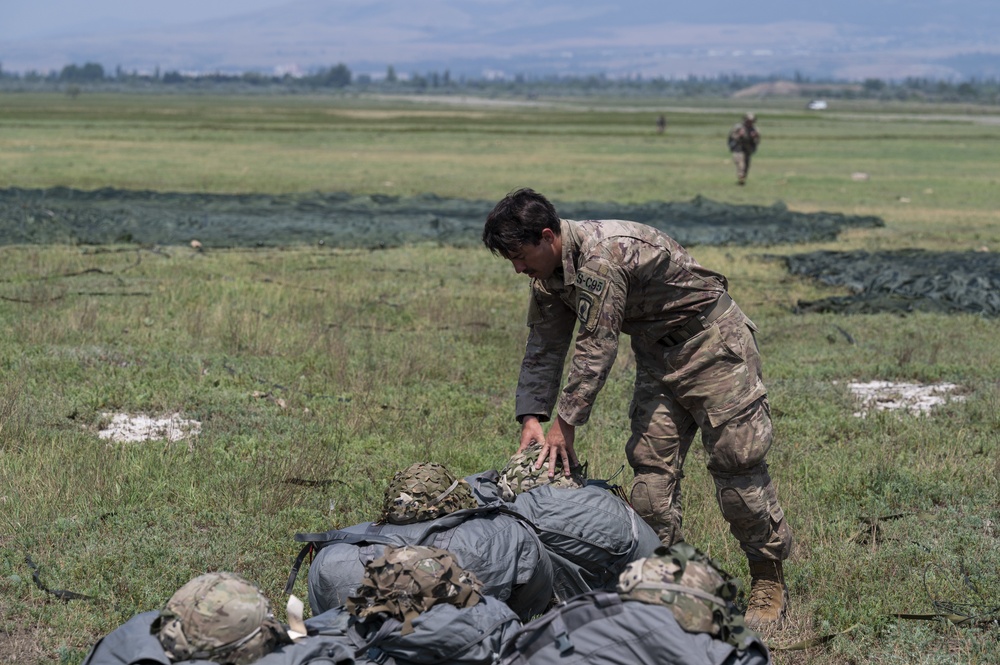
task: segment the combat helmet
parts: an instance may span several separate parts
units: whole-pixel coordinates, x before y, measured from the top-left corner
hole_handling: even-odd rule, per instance
[[[355,594],[347,599],[345,606],[349,613],[362,619],[386,614],[404,623],[400,633],[405,636],[413,631],[412,620],[436,605],[446,603],[462,608],[475,606],[480,601],[482,585],[474,573],[461,567],[452,553],[436,547],[407,545],[402,547],[387,546],[382,556],[368,563],[362,580]]]
[[[743,118],[744,122],[752,124],[756,122],[756,115],[752,112],[745,113]]]
[[[545,461],[540,468],[534,468],[542,449],[541,444],[533,443],[528,448],[512,456],[501,472],[497,484],[504,501],[512,502],[518,494],[536,487],[547,484],[562,488],[579,488],[586,485],[586,471],[583,465],[573,467],[567,475],[559,459],[553,479],[548,477],[549,462]]]
[[[201,575],[191,580],[175,592],[152,625],[151,632],[157,636],[168,658],[172,661],[203,659],[226,665],[243,665],[256,661],[282,644],[289,644],[291,640],[282,626],[273,616],[269,602],[259,589],[235,573],[217,572]]]
[[[464,480],[455,478],[443,465],[436,463],[415,463],[406,469],[395,474],[385,491],[383,504],[382,521],[397,525],[408,524],[434,519],[461,509],[476,508],[478,504],[468,484]]]
[[[745,625],[743,616],[733,604],[740,590],[740,581],[731,577],[713,560],[688,543],[680,542],[669,548],[661,547],[654,551],[654,555],[631,562],[619,576],[617,592],[625,598],[651,604],[663,605],[670,608],[680,626],[690,632],[704,632],[740,647],[754,634]]]

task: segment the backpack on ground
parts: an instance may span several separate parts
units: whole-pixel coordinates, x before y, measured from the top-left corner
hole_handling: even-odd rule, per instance
[[[661,544],[656,532],[638,516],[629,504],[604,486],[589,482],[586,486],[576,489],[542,485],[517,495],[511,507],[537,527],[539,538],[550,555],[556,575],[555,590],[558,600],[565,600],[588,591],[598,589],[613,590],[620,574],[628,564],[638,559],[652,555]]]
[[[485,595],[481,602],[471,607],[462,608],[447,604],[435,605],[412,620],[412,632],[404,635],[401,630],[403,623],[394,618],[350,622],[349,633],[357,654],[380,664],[393,665],[493,665],[504,645],[521,626],[521,622],[513,611],[503,602]]]
[[[749,634],[741,649],[707,633],[689,632],[680,627],[670,607],[623,598],[619,594],[605,591],[592,591],[557,606],[542,616],[524,625],[506,644],[499,665],[557,665],[561,663],[578,665],[765,665],[771,663],[769,651],[755,634]]]
[[[483,585],[483,593],[507,603],[522,620],[543,612],[552,600],[553,568],[546,551],[531,525],[519,515],[499,504],[479,508],[460,510],[432,520],[408,524],[383,524],[370,522],[322,533],[296,535],[295,539],[306,544],[298,556],[286,587],[286,593],[290,593],[299,567],[307,555],[314,554],[308,575],[308,599],[314,615],[344,604],[357,588],[364,575],[364,566],[384,553],[385,546],[423,545],[448,550],[454,553],[461,567],[474,573]]]
[[[254,661],[254,665],[366,665],[373,662],[364,657],[355,657],[356,650],[348,635],[347,628],[350,615],[339,609],[305,620],[308,636],[293,644],[285,645]],[[210,661],[200,659],[172,662],[167,656],[157,636],[151,632],[152,625],[160,616],[160,611],[154,610],[137,615],[95,643],[83,661],[83,665],[218,665]]]

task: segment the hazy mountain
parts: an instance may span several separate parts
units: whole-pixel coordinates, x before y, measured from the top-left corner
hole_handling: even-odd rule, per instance
[[[765,3],[712,2],[692,3],[645,0],[555,0],[295,0],[276,7],[223,18],[165,25],[86,21],[48,36],[0,38],[0,62],[7,71],[57,70],[70,63],[98,62],[108,69],[179,71],[191,72],[308,71],[344,62],[355,74],[383,75],[390,64],[401,74],[448,70],[453,77],[563,74],[656,77],[727,74],[790,75],[852,79],[918,76],[953,78],[1000,76],[1000,15],[993,0],[934,1],[930,0],[849,0],[819,4],[777,0]]]

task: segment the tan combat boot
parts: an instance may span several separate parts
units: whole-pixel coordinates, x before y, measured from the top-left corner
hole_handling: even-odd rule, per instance
[[[751,591],[745,618],[746,625],[754,630],[778,627],[784,618],[788,603],[788,591],[784,581],[781,561],[749,561],[751,580]]]

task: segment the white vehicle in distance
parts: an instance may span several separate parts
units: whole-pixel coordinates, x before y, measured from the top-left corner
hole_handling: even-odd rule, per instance
[[[824,100],[813,100],[807,103],[807,109],[812,110],[824,110],[828,108],[828,103]]]

